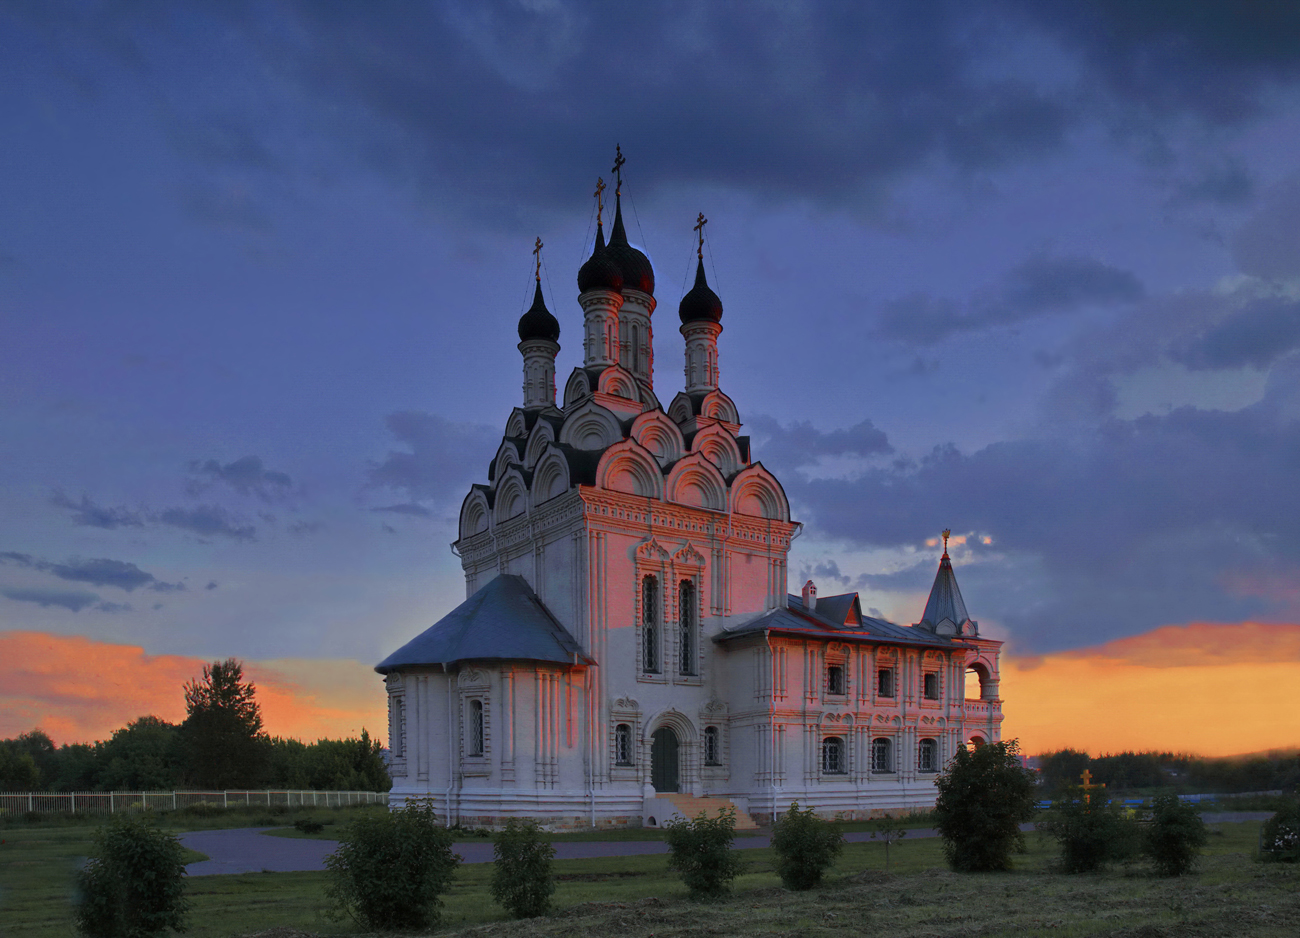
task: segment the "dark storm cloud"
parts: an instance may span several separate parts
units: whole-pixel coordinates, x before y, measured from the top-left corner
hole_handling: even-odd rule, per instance
[[[33,566],[34,562],[32,555],[23,553],[9,551],[7,552],[0,552],[0,563],[13,564],[18,566],[29,567]]]
[[[15,588],[0,588],[0,595],[11,600],[36,604],[44,608],[55,606],[75,612],[99,602],[100,598],[97,594],[83,591],[37,588],[13,587]]]
[[[1267,297],[1248,302],[1241,309],[1172,352],[1172,358],[1196,370],[1248,367],[1264,368],[1300,346],[1300,300],[1278,297]]]
[[[45,568],[59,578],[71,581],[88,583],[95,586],[112,586],[129,592],[139,587],[157,582],[154,576],[142,570],[133,563],[108,559],[73,560],[65,564],[50,564]]]
[[[372,465],[368,474],[371,487],[392,489],[409,494],[411,501],[407,506],[390,506],[382,510],[419,515],[417,500],[434,500],[459,499],[464,493],[460,490],[477,475],[491,458],[501,437],[487,426],[455,423],[437,414],[413,411],[391,413],[385,420],[388,430],[409,449],[390,451],[383,461]]]
[[[73,512],[72,519],[75,524],[110,529],[122,527],[142,527],[145,519],[140,511],[133,511],[124,507],[110,508],[96,504],[84,493],[79,502],[73,502],[62,490],[55,490],[51,497],[51,503],[56,506],[68,509]]]
[[[759,414],[750,418],[749,425],[756,438],[753,456],[773,469],[783,468],[794,469],[816,463],[820,457],[866,457],[884,455],[894,452],[885,433],[874,426],[871,420],[864,420],[852,427],[823,431],[816,429],[810,421],[797,421],[783,426],[771,416]]]
[[[94,608],[99,611],[112,614],[132,611],[133,607],[129,604],[104,601],[96,604]],[[154,609],[161,608],[161,604],[155,604]]]
[[[254,526],[242,524],[228,511],[220,506],[208,505],[201,505],[193,508],[176,507],[165,509],[158,513],[157,518],[160,523],[185,530],[204,538],[213,537],[225,537],[240,541],[249,541],[256,540],[256,530]]]
[[[1132,272],[1107,265],[1093,258],[1036,256],[1010,270],[995,287],[980,292],[964,305],[945,299],[916,293],[886,304],[875,331],[876,336],[916,346],[934,345],[955,334],[1022,322],[1046,314],[1068,311],[1084,306],[1134,302],[1144,295],[1143,285]]]
[[[223,483],[240,495],[254,495],[269,501],[286,495],[292,487],[291,477],[284,472],[267,468],[259,456],[249,455],[223,465],[216,460],[193,461],[189,468],[196,478],[191,480],[189,488],[192,495],[204,490],[213,483]]]
[[[1176,200],[1183,202],[1204,202],[1230,206],[1247,202],[1255,193],[1255,181],[1244,165],[1234,159],[1229,159],[1220,165],[1211,167],[1191,178],[1182,180],[1177,184]]]
[[[1284,280],[1300,276],[1300,175],[1295,175],[1276,185],[1262,195],[1260,209],[1238,229],[1231,242],[1233,257],[1243,272],[1260,278]]]
[[[400,503],[387,506],[375,507],[368,510],[374,512],[386,512],[410,515],[424,518],[433,517],[434,513],[429,509],[416,503]]]

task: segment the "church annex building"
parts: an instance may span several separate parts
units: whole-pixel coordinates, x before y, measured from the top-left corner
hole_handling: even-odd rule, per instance
[[[393,804],[428,797],[448,824],[497,826],[510,817],[531,817],[550,827],[649,825],[733,803],[741,828],[768,821],[796,800],[826,816],[854,818],[934,804],[936,774],[964,743],[1000,739],[999,642],[982,638],[966,610],[946,548],[920,621],[906,627],[864,615],[856,593],[819,597],[811,581],[796,595],[787,595],[787,553],[797,531],[781,484],[752,453],[736,405],[719,387],[718,340],[723,309],[699,261],[694,285],[679,303],[680,329],[686,340],[684,388],[663,405],[653,383],[654,272],[647,257],[628,242],[618,199],[607,245],[599,217],[593,253],[577,274],[584,357],[556,401],[555,365],[561,326],[543,303],[540,281],[518,328],[523,362],[523,405],[510,412],[497,456],[463,502],[455,545],[466,576],[467,601],[376,666],[387,682]],[[968,669],[978,674],[980,699],[965,699]]]

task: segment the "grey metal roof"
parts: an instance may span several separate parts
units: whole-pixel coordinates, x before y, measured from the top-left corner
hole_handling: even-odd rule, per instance
[[[803,607],[801,597],[791,595],[787,597],[787,608],[773,610],[755,619],[725,630],[714,637],[714,641],[723,642],[744,636],[767,632],[837,641],[884,643],[931,647],[953,647],[961,642],[907,626],[900,626],[882,619],[866,616],[861,617],[861,626],[845,625],[843,616],[832,619],[821,614],[827,601],[832,601],[829,611],[837,613],[842,607],[847,615],[848,604],[842,600],[857,601],[857,593],[818,599],[816,612],[808,612]]]
[[[970,619],[959,588],[949,556],[945,550],[943,555],[921,620],[919,624],[933,629],[946,619],[952,622],[958,630]]]
[[[496,577],[431,627],[390,655],[374,669],[382,674],[411,666],[450,665],[467,660],[526,660],[578,665],[591,663],[574,639],[539,599],[523,577],[506,574]]]

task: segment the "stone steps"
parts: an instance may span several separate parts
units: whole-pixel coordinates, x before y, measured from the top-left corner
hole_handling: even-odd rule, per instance
[[[693,818],[704,812],[710,817],[716,817],[720,810],[733,809],[736,815],[735,830],[740,831],[750,831],[759,829],[747,812],[741,811],[731,800],[720,797],[699,797],[678,793],[657,793],[656,797],[669,800],[680,814],[688,818]]]

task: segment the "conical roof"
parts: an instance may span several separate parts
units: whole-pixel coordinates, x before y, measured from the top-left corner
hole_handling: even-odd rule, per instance
[[[652,266],[645,254],[630,245],[627,239],[621,211],[621,195],[616,194],[616,206],[615,219],[606,251],[608,256],[619,268],[623,277],[623,286],[652,295],[654,290],[654,274]]]
[[[559,322],[550,312],[545,305],[540,285],[540,279],[536,283],[534,300],[532,305],[518,321],[518,334],[521,341],[533,339],[544,339],[554,342],[558,341],[560,330]]]
[[[585,293],[591,290],[606,290],[614,292],[621,292],[624,280],[620,267],[611,259],[605,242],[602,225],[599,221],[592,256],[580,268],[577,280],[580,293]]]
[[[682,323],[705,321],[719,322],[723,312],[722,304],[716,293],[708,285],[701,257],[697,262],[697,269],[694,286],[683,298],[679,305],[679,316]]]
[[[945,620],[950,621],[957,632],[961,631],[964,624],[970,620],[964,601],[961,594],[949,556],[945,549],[920,624],[933,632]]]

